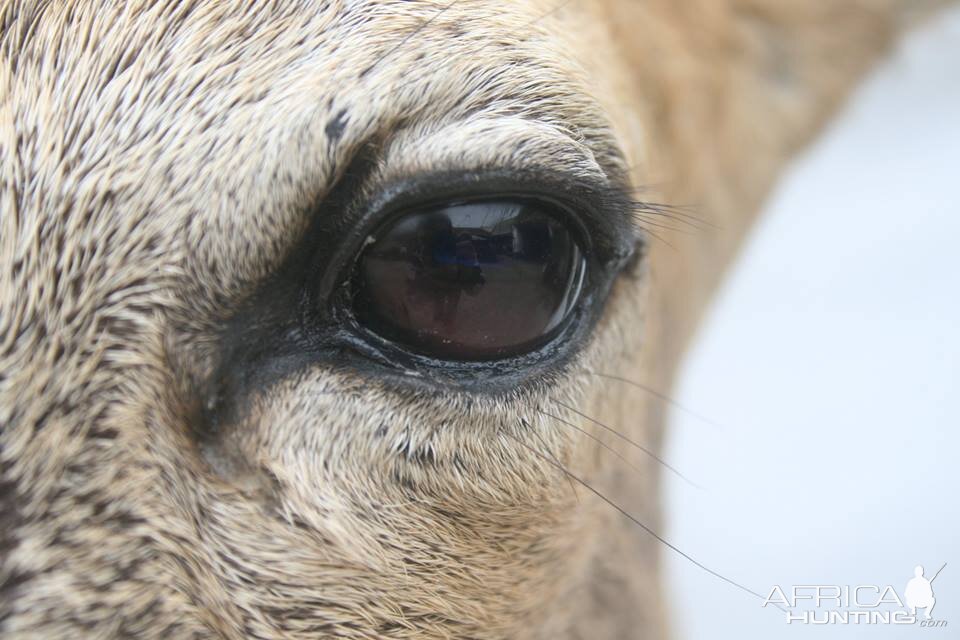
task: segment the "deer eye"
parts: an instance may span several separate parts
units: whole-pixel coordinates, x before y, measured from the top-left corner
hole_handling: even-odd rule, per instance
[[[545,344],[560,330],[579,299],[586,269],[584,251],[568,218],[554,206],[537,200],[508,199],[453,203],[411,210],[394,217],[375,232],[358,258],[351,280],[354,317],[365,328],[416,353],[447,360],[489,360],[522,354]]]

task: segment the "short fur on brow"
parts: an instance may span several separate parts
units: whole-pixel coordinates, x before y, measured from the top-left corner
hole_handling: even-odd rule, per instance
[[[780,167],[806,141],[922,2],[903,0],[674,0],[476,1],[253,2],[0,0],[0,610],[0,630],[8,637],[455,637],[459,638],[662,637],[668,633],[660,592],[657,542],[570,482],[561,465],[657,529],[657,463],[637,458],[644,475],[629,473],[589,439],[546,414],[556,412],[601,439],[601,429],[557,405],[561,401],[656,447],[662,432],[663,405],[588,372],[620,374],[664,389],[709,294]],[[323,201],[361,154],[373,155],[373,182],[443,169],[563,167],[579,175],[664,185],[653,200],[694,204],[713,231],[690,236],[659,228],[646,256],[619,279],[591,342],[572,365],[536,385],[494,396],[400,392],[346,371],[316,366],[250,391],[213,437],[198,438],[205,416],[223,405],[215,387],[223,326],[294,248]]]

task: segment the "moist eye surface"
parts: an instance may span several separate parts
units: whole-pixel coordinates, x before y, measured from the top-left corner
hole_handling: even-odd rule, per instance
[[[410,210],[381,227],[360,256],[353,275],[353,310],[358,321],[370,330],[413,351],[448,360],[489,360],[528,352],[549,341],[573,309],[579,297],[586,268],[584,254],[573,229],[548,204],[534,200],[514,199],[455,203]]]

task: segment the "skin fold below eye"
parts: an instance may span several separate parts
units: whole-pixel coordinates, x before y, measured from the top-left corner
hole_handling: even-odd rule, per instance
[[[354,273],[354,312],[361,325],[416,352],[449,360],[488,360],[523,353],[546,343],[562,325],[579,298],[586,267],[583,251],[572,229],[549,211],[549,206],[536,201],[514,199],[449,204],[412,211],[389,223],[361,255]]]

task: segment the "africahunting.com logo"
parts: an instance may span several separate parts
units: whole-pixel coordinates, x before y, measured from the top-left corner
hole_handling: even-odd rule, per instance
[[[948,626],[946,620],[932,618],[936,600],[933,588],[933,583],[945,567],[946,563],[928,580],[921,565],[915,567],[913,576],[900,592],[891,585],[796,585],[785,589],[778,585],[773,586],[763,603],[763,607],[773,606],[784,611],[787,624],[889,624],[939,628]]]

